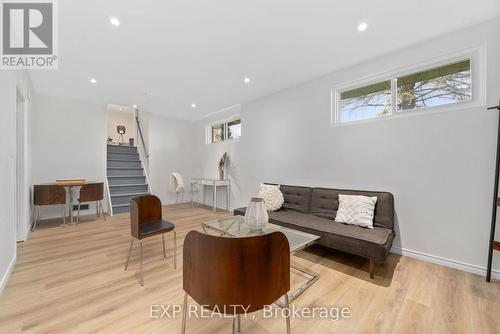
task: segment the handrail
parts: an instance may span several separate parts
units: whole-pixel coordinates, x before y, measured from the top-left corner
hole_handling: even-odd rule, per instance
[[[149,177],[149,154],[146,147],[142,132],[140,125],[139,116],[139,110],[135,109],[136,112],[135,117],[137,125],[137,127],[140,137],[142,144],[142,151],[138,146],[138,152],[140,156],[140,159],[142,163],[145,176],[149,191],[150,194],[154,194],[152,189],[151,184]]]
[[[140,124],[140,121],[138,115],[138,109],[136,109],[136,113],[135,117],[137,126],[141,141],[143,149],[145,153],[147,159],[148,158],[149,160],[149,154],[147,150],[143,136],[142,131]]]

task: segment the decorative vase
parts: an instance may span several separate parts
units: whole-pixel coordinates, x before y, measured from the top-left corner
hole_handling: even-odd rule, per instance
[[[245,222],[251,229],[260,230],[264,228],[268,221],[269,217],[265,206],[264,205],[263,199],[258,197],[251,198],[251,200],[246,211],[245,216]]]
[[[219,180],[223,181],[224,179],[224,171],[223,169],[219,169]]]

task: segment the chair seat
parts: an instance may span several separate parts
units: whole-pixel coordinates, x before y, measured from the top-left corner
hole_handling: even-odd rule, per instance
[[[157,234],[169,232],[174,230],[176,226],[172,223],[164,220],[156,220],[158,221],[153,221],[145,223],[140,224],[139,227],[139,237],[142,238],[150,236]]]

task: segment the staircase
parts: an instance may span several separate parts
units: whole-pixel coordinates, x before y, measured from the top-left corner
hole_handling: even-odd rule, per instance
[[[129,212],[130,200],[135,197],[149,194],[149,188],[145,174],[142,165],[139,154],[136,147],[111,145],[107,145],[107,176],[113,214]]]

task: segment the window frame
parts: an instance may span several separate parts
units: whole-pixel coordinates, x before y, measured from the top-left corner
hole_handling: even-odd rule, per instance
[[[229,143],[238,141],[241,137],[241,133],[238,138],[233,138],[231,139],[227,138],[228,134],[228,123],[238,120],[240,120],[240,125],[242,125],[241,115],[239,116],[240,115],[225,119],[212,122],[206,125],[206,144],[207,144]],[[218,141],[212,141],[213,137],[213,127],[222,124],[224,128],[224,135],[225,139]]]
[[[486,99],[486,53],[485,46],[481,46],[433,58],[420,63],[379,74],[348,82],[335,86],[331,91],[331,127],[347,126],[412,116],[434,114],[432,113],[454,111],[460,109],[484,106]],[[466,60],[470,60],[471,82],[471,97],[469,100],[456,102],[434,106],[398,111],[397,100],[397,78],[440,67]],[[340,122],[340,115],[341,93],[347,91],[369,85],[390,80],[391,84],[391,96],[392,110],[391,114],[386,115],[373,118],[344,122]]]

